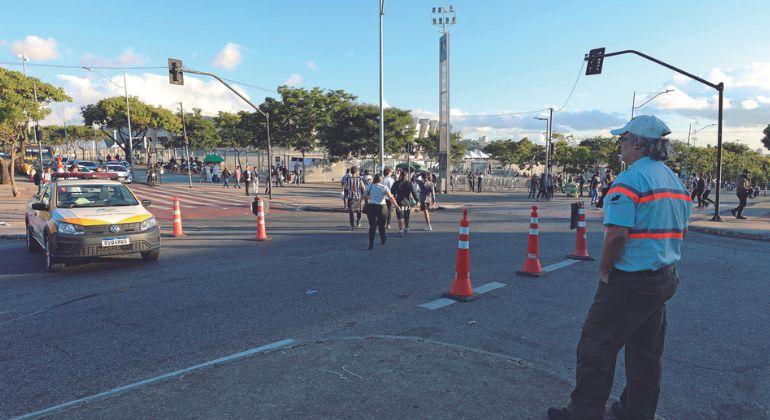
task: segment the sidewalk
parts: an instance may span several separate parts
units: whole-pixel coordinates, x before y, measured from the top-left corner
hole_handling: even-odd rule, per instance
[[[4,185],[0,184],[0,240],[9,239],[17,239],[24,238],[25,234],[25,223],[24,219],[27,204],[30,199],[37,191],[37,186],[23,177],[17,177],[16,180],[17,189],[19,193],[18,197],[13,197],[10,184]]]
[[[545,419],[547,407],[566,404],[572,387],[570,382],[524,361],[512,357],[420,338],[379,336],[375,337],[353,337],[288,343],[286,347],[251,353],[153,378],[60,407],[53,412],[39,413],[69,418],[414,418],[494,418]]]
[[[748,220],[738,220],[729,211],[739,204],[737,198],[733,192],[724,191],[721,198],[720,211],[722,222],[712,222],[713,213],[713,207],[702,209],[693,208],[689,229],[696,232],[753,240],[770,241],[770,197],[762,196],[748,200],[748,204],[742,213]]]

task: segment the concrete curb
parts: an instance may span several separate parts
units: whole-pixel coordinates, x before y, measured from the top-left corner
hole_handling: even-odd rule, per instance
[[[3,234],[1,235],[0,236],[0,241],[7,240],[16,240],[25,239],[25,234]]]
[[[761,241],[770,241],[770,233],[766,234],[735,231],[709,227],[690,225],[687,230],[696,232],[720,236],[742,239],[745,239]]]

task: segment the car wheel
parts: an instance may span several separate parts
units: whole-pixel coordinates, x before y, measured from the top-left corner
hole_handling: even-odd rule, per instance
[[[46,270],[49,272],[59,272],[64,268],[65,264],[52,257],[48,237],[44,241],[45,258]]]
[[[27,251],[31,253],[35,253],[39,250],[39,246],[33,236],[32,232],[32,228],[28,226],[27,229],[26,235],[26,239]]]
[[[142,260],[147,261],[155,261],[159,258],[160,252],[160,248],[155,250],[145,252],[141,252],[141,256]]]

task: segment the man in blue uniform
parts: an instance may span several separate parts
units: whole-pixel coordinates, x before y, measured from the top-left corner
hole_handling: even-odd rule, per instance
[[[612,413],[620,419],[654,419],[660,389],[661,365],[666,326],[666,303],[676,292],[678,277],[674,264],[681,258],[681,248],[691,210],[691,199],[678,178],[664,163],[669,157],[671,143],[665,137],[671,130],[655,116],[637,116],[620,129],[612,130],[612,135],[618,135],[621,158],[629,167],[614,182],[605,199],[605,237],[600,266],[598,290],[583,326],[577,352],[576,386],[571,395],[571,401],[567,408],[552,408],[548,410],[548,419],[602,419],[613,383],[617,353],[624,347],[627,383],[619,401],[612,405]]]

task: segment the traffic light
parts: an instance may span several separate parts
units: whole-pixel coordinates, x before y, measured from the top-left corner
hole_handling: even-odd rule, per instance
[[[406,151],[410,154],[414,154],[414,144],[410,143],[408,145],[407,143]]]
[[[590,51],[588,55],[588,63],[586,69],[586,75],[593,75],[600,74],[602,70],[603,61],[605,50],[605,48],[598,48]]]
[[[184,85],[183,70],[182,61],[178,59],[169,58],[168,62],[169,80],[170,84]]]

